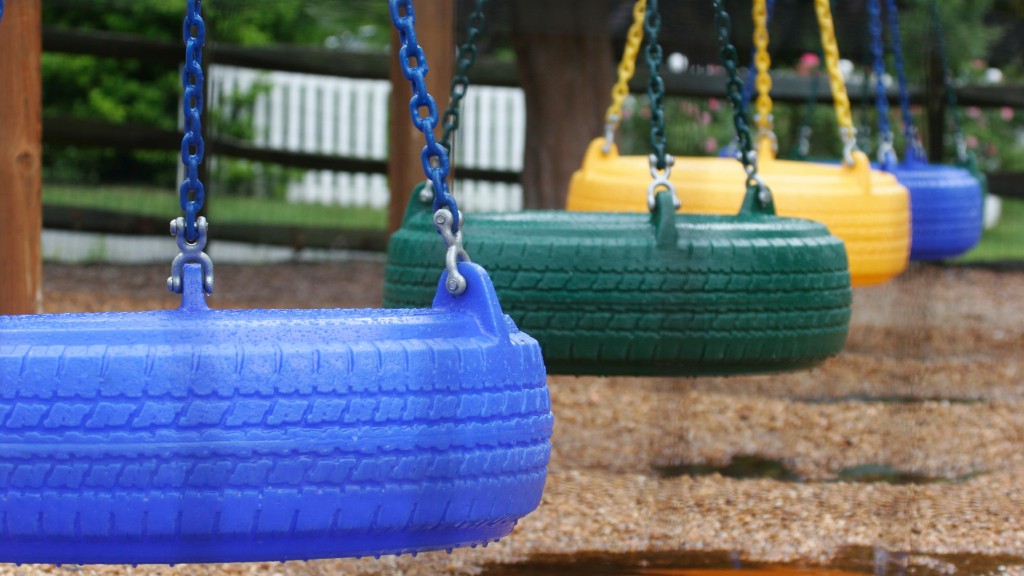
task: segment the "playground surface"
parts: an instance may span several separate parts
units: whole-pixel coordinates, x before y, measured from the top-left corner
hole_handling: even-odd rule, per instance
[[[989,568],[967,569],[955,560],[978,553],[1010,573],[1024,573],[1024,450],[1024,305],[1024,272],[913,264],[907,272],[884,286],[855,289],[851,332],[844,352],[810,371],[734,378],[642,378],[548,377],[556,420],[548,482],[541,507],[521,522],[512,536],[490,547],[395,558],[225,565],[66,568],[0,565],[0,575],[113,574],[497,574],[499,567],[542,557],[569,560],[593,553],[721,552],[741,562],[796,562],[827,565],[850,550],[872,549],[899,557],[917,573],[989,574]],[[372,307],[380,305],[384,262],[368,257],[333,263],[217,267],[217,294],[209,300],[213,307]],[[169,266],[76,266],[44,265],[46,312],[128,310],[176,307],[178,298],[162,292]],[[500,574],[574,573],[569,564],[561,571],[505,571]]]

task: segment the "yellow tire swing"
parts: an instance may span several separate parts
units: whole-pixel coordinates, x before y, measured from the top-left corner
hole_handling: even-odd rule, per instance
[[[833,234],[845,241],[852,285],[860,286],[880,284],[899,274],[907,265],[910,246],[910,216],[908,191],[891,175],[871,168],[869,158],[856,147],[856,135],[844,82],[839,69],[839,56],[828,0],[815,0],[815,4],[840,134],[844,149],[842,165],[836,166],[776,159],[775,140],[771,127],[771,110],[766,1],[754,0],[754,10],[758,96],[757,107],[759,174],[772,187],[777,213],[781,216],[806,218],[824,223]],[[570,183],[567,208],[574,211],[643,211],[647,208],[646,195],[622,191],[637,188],[637,181],[647,174],[647,158],[640,156],[620,156],[609,136],[615,129],[606,129],[606,137],[597,139],[589,146],[580,170],[575,173]],[[743,167],[732,159],[687,157],[673,170],[672,179],[684,212],[725,214],[734,212],[743,200],[743,192],[734,186],[735,179],[743,177]]]

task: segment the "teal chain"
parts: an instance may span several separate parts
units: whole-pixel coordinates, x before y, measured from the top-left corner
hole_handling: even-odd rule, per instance
[[[967,162],[968,158],[957,100],[952,81],[952,73],[946,50],[942,25],[936,0],[932,0],[930,4],[931,20],[931,27],[935,40],[935,44],[941,64],[944,84],[956,146],[957,159],[961,162]]]
[[[477,53],[476,43],[479,37],[484,31],[486,22],[484,12],[488,0],[477,0],[474,10],[470,15],[467,22],[468,31],[466,41],[458,47],[457,62],[457,70],[450,85],[450,98],[448,106],[442,115],[443,129],[443,135],[438,143],[450,152],[452,151],[451,138],[458,129],[460,124],[460,105],[469,87],[468,73],[476,61]]]
[[[660,68],[663,58],[662,48],[658,42],[658,35],[660,31],[661,21],[657,0],[646,0],[644,27],[647,39],[646,56],[649,72],[648,96],[650,100],[651,114],[650,143],[653,149],[656,160],[656,168],[663,171],[667,168],[666,149],[666,137],[664,107],[665,86],[660,74]]]
[[[715,11],[715,26],[724,68],[729,76],[726,85],[727,96],[733,108],[733,122],[739,147],[737,155],[747,175],[747,197],[744,202],[744,208],[756,200],[756,208],[768,213],[775,213],[771,193],[757,173],[757,155],[753,148],[743,95],[743,83],[740,79],[737,68],[738,54],[736,48],[731,42],[731,19],[724,5],[724,0],[712,0]]]

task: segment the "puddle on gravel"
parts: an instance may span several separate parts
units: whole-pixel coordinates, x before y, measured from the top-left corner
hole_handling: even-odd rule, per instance
[[[747,563],[740,560],[738,553],[722,551],[702,552],[670,552],[613,554],[593,553],[569,555],[539,555],[523,563],[507,565],[486,565],[480,576],[860,576],[865,575],[888,576],[998,576],[1012,567],[1019,569],[1024,568],[1024,557],[974,555],[970,554],[917,554],[901,552],[889,552],[878,548],[852,547],[841,550],[828,565]]]
[[[928,403],[967,405],[979,404],[987,402],[986,398],[957,397],[945,397],[939,396],[923,397],[908,395],[893,395],[885,396],[863,395],[846,395],[844,396],[809,398],[800,398],[799,402],[810,404],[835,404],[851,402],[905,405]]]
[[[736,455],[727,465],[697,464],[688,463],[671,465],[656,465],[651,468],[659,477],[668,478],[683,476],[703,476],[718,474],[724,477],[738,479],[770,479],[788,482],[805,482],[806,479],[793,471],[780,460],[769,459],[754,455]],[[976,477],[978,473],[954,477],[936,477],[914,472],[900,470],[886,464],[869,463],[845,468],[838,472],[835,481],[869,483],[885,483],[898,485],[955,484]]]

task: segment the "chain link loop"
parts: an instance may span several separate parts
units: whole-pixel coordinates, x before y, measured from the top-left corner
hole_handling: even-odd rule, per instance
[[[611,92],[611,103],[605,114],[604,144],[602,150],[605,154],[609,153],[614,143],[615,135],[622,117],[622,106],[629,93],[629,88],[628,84],[635,72],[635,64],[640,47],[643,41],[646,0],[637,0],[633,8],[633,21],[627,33],[623,54],[617,69],[617,81]]]
[[[754,118],[757,129],[757,139],[759,143],[766,139],[772,143],[772,150],[777,150],[777,138],[774,132],[772,111],[773,105],[770,94],[772,86],[772,80],[769,72],[771,61],[769,52],[768,9],[766,0],[755,0],[752,5],[752,11],[754,26],[754,34],[756,77],[756,86],[758,94],[756,102],[757,113]]]
[[[731,41],[731,19],[724,5],[724,0],[712,0],[715,11],[714,23],[724,67],[727,73],[726,93],[733,110],[733,122],[736,133],[738,148],[737,157],[742,164],[747,177],[746,182],[748,197],[752,192],[761,208],[773,212],[771,192],[761,179],[757,171],[757,155],[754,149],[747,119],[743,88],[737,69],[738,53]]]
[[[189,242],[195,242],[199,235],[195,219],[203,206],[205,199],[205,188],[199,177],[198,169],[204,158],[204,141],[202,135],[201,113],[204,103],[204,76],[202,66],[202,54],[205,41],[205,23],[201,15],[201,0],[187,0],[187,11],[183,24],[183,38],[186,45],[185,62],[182,71],[184,131],[181,147],[181,160],[185,168],[186,175],[179,189],[180,205],[185,214],[185,239]]]
[[[451,139],[460,126],[460,105],[470,85],[468,73],[475,63],[477,56],[476,42],[485,29],[486,22],[484,12],[487,5],[487,0],[476,0],[474,11],[470,15],[467,21],[467,37],[465,42],[459,46],[456,59],[457,63],[457,70],[451,81],[449,103],[442,116],[443,132],[439,144],[449,152],[453,150]]]
[[[389,9],[392,22],[399,34],[401,46],[398,56],[403,76],[410,81],[413,95],[408,103],[413,124],[424,136],[426,143],[421,154],[421,163],[427,179],[431,181],[434,193],[433,207],[436,211],[446,206],[453,215],[452,228],[457,232],[460,228],[459,212],[455,199],[449,192],[447,179],[450,169],[448,150],[437,142],[434,131],[438,123],[438,111],[436,102],[427,89],[425,76],[428,72],[428,64],[422,47],[418,44],[415,28],[415,17],[412,0],[389,0]]]
[[[893,144],[894,137],[889,120],[889,103],[884,78],[886,71],[883,38],[882,13],[881,0],[868,0],[867,7],[870,38],[870,48],[872,55],[872,66],[876,87],[875,94],[878,126],[879,132],[879,144],[877,152],[877,161],[884,166],[893,165],[898,161]]]
[[[962,163],[969,162],[957,99],[953,84],[952,72],[947,53],[944,37],[943,27],[938,9],[937,1],[933,0],[930,3],[931,27],[942,69],[944,89],[946,94],[947,104],[950,111],[950,121],[952,125],[957,160]]]
[[[907,144],[908,153],[914,155],[920,159],[926,158],[922,142],[916,128],[911,109],[908,84],[902,47],[900,25],[898,9],[895,0],[886,0],[886,12],[888,27],[888,36],[894,59],[894,67],[897,75],[899,90],[899,97],[903,127],[903,131]]]
[[[714,0],[714,5],[716,9],[715,20],[716,33],[721,46],[720,51],[725,69],[727,73],[726,94],[733,108],[733,122],[738,145],[737,156],[747,170],[751,165],[756,172],[756,158],[749,129],[749,123],[746,117],[743,93],[743,84],[739,77],[736,64],[738,57],[737,51],[730,41],[731,31],[731,18],[725,10],[722,0]]]
[[[414,12],[412,0],[389,0],[389,10],[392,22],[398,32],[401,45],[398,56],[403,75],[411,84],[413,93],[409,105],[413,124],[424,136],[426,143],[421,154],[422,167],[433,191],[433,205],[435,212],[435,220],[448,248],[446,266],[450,280],[447,287],[452,295],[462,294],[466,288],[465,280],[457,282],[462,277],[457,268],[458,259],[470,260],[461,244],[461,216],[454,198],[449,191],[447,180],[450,169],[448,150],[435,140],[434,130],[438,123],[438,112],[436,102],[427,90],[426,81],[428,66],[425,54],[416,37]],[[443,233],[442,224],[449,234]],[[426,115],[420,115],[425,109]]]
[[[660,68],[663,58],[662,48],[658,42],[658,36],[660,31],[661,21],[658,4],[658,0],[647,0],[645,10],[644,30],[648,39],[646,50],[646,57],[650,78],[648,86],[648,95],[650,100],[651,114],[650,143],[654,151],[658,170],[665,170],[667,165],[666,152],[666,137],[664,107],[664,100],[665,86],[660,74]]]
[[[843,144],[843,162],[847,165],[852,165],[853,161],[852,153],[857,150],[856,131],[852,118],[849,98],[839,66],[839,53],[829,0],[815,0],[815,7],[822,44],[824,57],[834,103],[835,112],[840,134]]]
[[[204,76],[202,66],[202,53],[205,42],[205,23],[201,15],[201,0],[188,0],[186,14],[183,23],[183,39],[186,48],[184,65],[182,71],[184,131],[181,147],[181,160],[186,170],[185,178],[179,188],[179,202],[186,216],[173,219],[170,224],[170,234],[175,237],[180,251],[172,262],[171,276],[166,280],[170,292],[182,293],[184,286],[184,264],[197,262],[203,269],[203,291],[208,295],[213,294],[214,276],[213,263],[209,256],[203,252],[207,241],[208,224],[206,218],[198,215],[203,206],[205,198],[205,188],[199,177],[198,171],[204,156],[201,116],[204,105]]]

